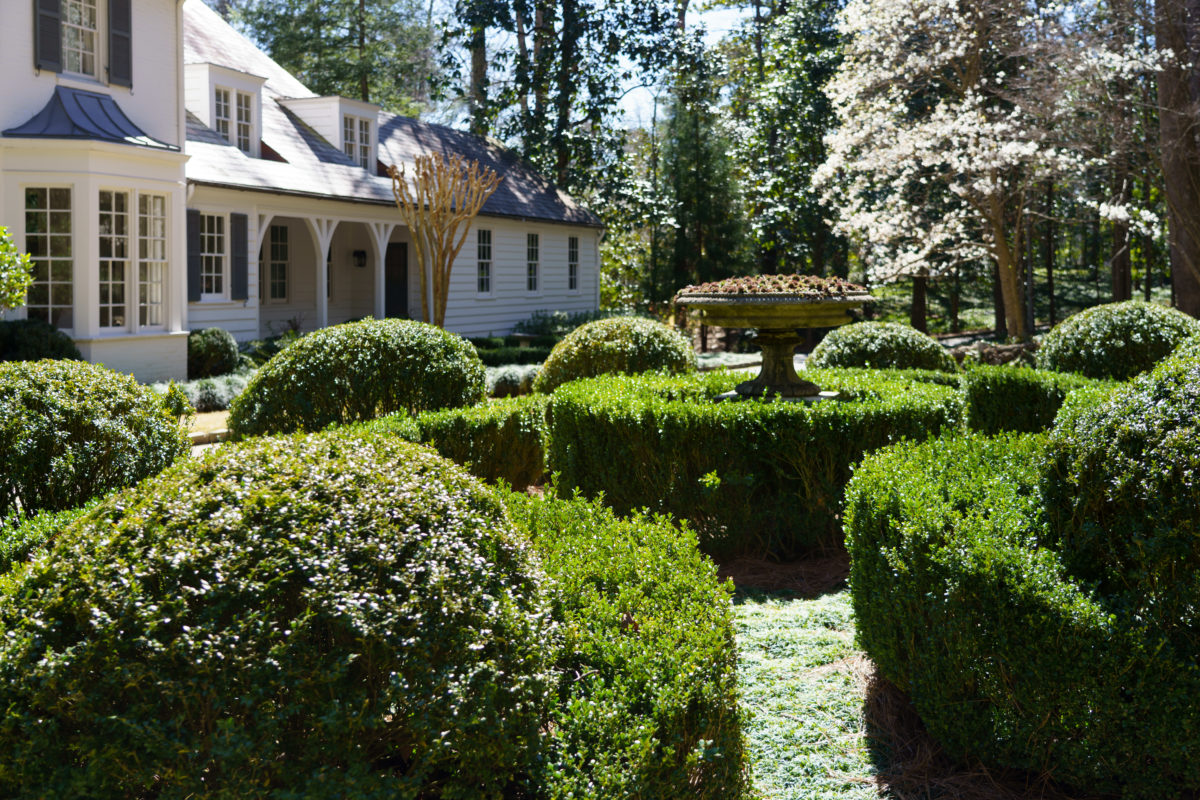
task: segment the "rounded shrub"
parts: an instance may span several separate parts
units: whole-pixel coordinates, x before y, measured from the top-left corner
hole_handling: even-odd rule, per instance
[[[425,323],[401,319],[370,320],[329,327],[305,336],[269,359],[230,406],[229,428],[238,437],[303,430],[319,430],[331,425],[362,421],[399,411],[415,414],[422,411],[465,406],[480,402],[486,395],[485,370],[475,350],[465,339]]]
[[[1177,310],[1140,301],[1128,301],[1092,307],[1065,320],[1046,335],[1037,354],[1037,366],[1043,369],[1077,373],[1093,378],[1124,380],[1149,369],[1189,337],[1200,334],[1200,322]]]
[[[829,332],[808,357],[807,365],[812,368],[867,367],[879,369],[916,369],[954,372],[958,368],[953,356],[934,339],[910,326],[901,324],[868,321],[842,326]]]
[[[188,439],[171,404],[154,391],[137,383],[132,377],[87,362],[49,361],[0,363],[0,501],[0,518],[18,511],[28,516],[43,510],[70,509],[108,491],[129,486],[164,469],[188,450]]]
[[[82,355],[70,337],[43,320],[27,319],[26,320],[0,321],[0,361],[36,361],[46,359],[69,360],[83,360]]]
[[[1194,579],[1200,562],[1200,532],[1195,509],[1200,506],[1200,359],[1173,357],[1125,387],[1076,390],[1068,397],[1048,437],[970,437],[899,446],[867,458],[846,491],[846,527],[859,641],[885,676],[908,693],[930,732],[954,755],[976,757],[987,763],[1036,771],[1091,790],[1148,798],[1184,796],[1200,787],[1200,584]]]
[[[534,391],[548,393],[568,381],[611,373],[631,374],[649,371],[685,372],[695,370],[696,356],[687,339],[681,334],[654,320],[631,317],[617,317],[588,323],[576,329],[554,347],[533,384]]]
[[[233,372],[239,366],[239,353],[236,341],[232,335],[223,328],[211,327],[191,332],[188,337],[188,377],[192,380],[223,375]]]
[[[536,747],[547,700],[556,633],[527,540],[516,534],[499,499],[455,466],[425,449],[387,436],[325,434],[254,440],[214,451],[108,500],[60,532],[52,549],[15,574],[0,590],[0,705],[8,710],[0,722],[0,793],[7,797],[185,797],[198,791],[218,797],[429,798],[497,800],[511,795]]]

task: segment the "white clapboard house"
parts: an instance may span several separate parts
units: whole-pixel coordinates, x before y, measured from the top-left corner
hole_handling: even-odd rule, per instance
[[[36,264],[26,307],[7,314],[47,320],[71,335],[86,358],[149,380],[186,376],[186,331],[218,325],[242,341],[298,328],[305,331],[364,317],[420,317],[419,276],[408,255],[409,234],[396,209],[385,167],[427,153],[460,154],[495,169],[504,179],[475,221],[453,270],[445,327],[465,335],[501,334],[538,309],[582,311],[598,307],[598,219],[494,142],[381,111],[376,105],[338,96],[317,96],[198,0],[0,0],[0,73],[6,80],[0,107],[0,220]]]

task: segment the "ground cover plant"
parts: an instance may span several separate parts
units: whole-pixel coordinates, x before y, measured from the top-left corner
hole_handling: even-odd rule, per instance
[[[474,348],[462,338],[425,323],[401,319],[370,320],[329,327],[305,336],[283,349],[262,367],[230,407],[229,427],[236,437],[303,430],[320,430],[329,425],[367,420],[401,410],[414,414],[426,410],[471,405],[484,399],[484,368]]]
[[[548,726],[544,772],[538,776],[536,797],[605,800],[620,797],[672,798],[685,797],[738,800],[748,791],[742,716],[738,706],[737,667],[729,584],[718,582],[714,565],[699,554],[695,534],[666,519],[637,515],[622,520],[602,505],[580,499],[511,495],[506,501],[517,528],[528,535],[550,581],[552,611],[564,641],[556,666],[558,682]]]
[[[812,404],[753,401],[713,403],[715,395],[731,389],[738,379],[730,373],[707,373],[690,376],[608,376],[561,386],[552,397],[548,412],[547,469],[559,475],[558,491],[568,493],[579,487],[588,497],[602,495],[619,514],[643,507],[689,519],[699,532],[702,548],[714,555],[754,554],[786,559],[834,545],[841,540],[840,499],[852,466],[867,452],[903,438],[919,439],[962,426],[962,397],[957,387],[863,371],[813,371],[805,375],[827,389],[841,390],[845,400]]]
[[[1079,392],[1068,398],[1049,437],[966,437],[898,447],[867,458],[847,490],[847,533],[860,641],[885,676],[907,692],[931,733],[952,755],[1041,772],[1069,784],[1131,797],[1165,797],[1200,788],[1200,768],[1194,756],[1200,745],[1200,674],[1194,669],[1200,643],[1194,634],[1196,527],[1200,362],[1184,353],[1115,390]]]
[[[361,434],[256,439],[193,459],[101,504],[59,532],[50,551],[14,571],[0,587],[0,705],[10,710],[0,722],[0,794],[12,798],[185,796],[201,787],[217,796],[502,798],[527,774],[548,697],[555,637],[538,568],[496,496],[443,458],[397,438]]]
[[[1045,336],[1036,357],[1039,368],[1064,372],[1075,372],[1091,378],[1125,380],[1151,368],[1189,337],[1200,335],[1200,322],[1178,310],[1142,301],[1128,301],[1089,308],[1060,323]]]
[[[681,373],[695,370],[696,357],[687,338],[656,321],[633,317],[617,317],[588,323],[576,329],[558,344],[544,363],[533,384],[535,392],[549,393],[568,381],[610,373],[636,373],[654,370]]]
[[[836,328],[826,335],[809,356],[807,364],[810,368],[867,367],[879,369],[917,369],[953,372],[957,370],[957,364],[947,350],[932,338],[909,326],[891,322],[861,322]]]
[[[187,451],[188,441],[177,415],[164,398],[125,375],[85,361],[0,362],[0,465],[0,519],[16,513],[28,516],[43,510],[64,510],[76,507],[97,496],[133,484],[166,468]]]

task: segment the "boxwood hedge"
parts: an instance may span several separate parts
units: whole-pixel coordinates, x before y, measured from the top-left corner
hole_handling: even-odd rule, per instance
[[[189,441],[179,419],[161,396],[128,376],[88,362],[47,360],[35,362],[0,362],[0,480],[0,519],[17,512],[27,516],[43,510],[66,510],[109,491],[131,485],[166,468],[189,449]]]
[[[536,777],[536,796],[548,800],[608,800],[612,798],[698,798],[702,800],[739,800],[749,788],[736,678],[737,660],[732,618],[731,586],[718,581],[714,565],[699,554],[695,534],[664,519],[640,515],[621,520],[600,504],[580,499],[533,498],[514,494],[506,501],[516,526],[529,536],[550,580],[552,609],[564,640],[556,666],[559,679],[547,731],[544,769]]]
[[[1092,307],[1066,319],[1046,335],[1037,353],[1038,368],[1067,372],[1076,372],[1092,378],[1125,380],[1152,367],[1186,339],[1200,334],[1200,321],[1177,310],[1141,301],[1128,301]]]
[[[83,360],[82,355],[70,337],[45,321],[34,319],[0,321],[0,361],[34,361],[46,359]]]
[[[1128,797],[1166,797],[1200,789],[1200,649],[1196,568],[1200,563],[1195,509],[1200,505],[1200,361],[1182,356],[1114,391],[1080,390],[1069,396],[1049,437],[965,437],[897,447],[866,459],[847,490],[847,538],[852,560],[851,581],[861,643],[884,675],[908,692],[930,732],[953,754],[971,754],[989,763],[1038,771],[1093,791],[1119,791]]]
[[[557,649],[539,568],[497,496],[443,458],[407,442],[361,433],[252,440],[190,460],[101,504],[59,533],[52,549],[0,581],[0,777],[0,795],[7,797],[188,797],[423,798],[500,799],[529,781],[553,682],[548,667]]]
[[[958,366],[952,355],[934,339],[910,326],[897,323],[866,321],[843,326],[830,331],[811,353],[807,362],[810,368],[840,368],[918,369],[955,372]]]
[[[680,333],[654,320],[632,317],[616,317],[587,323],[574,330],[555,346],[547,358],[533,384],[534,391],[546,393],[569,381],[611,373],[639,373],[649,371],[681,373],[695,370],[696,356],[687,339]]]
[[[434,326],[412,320],[372,319],[325,328],[303,337],[273,356],[256,374],[230,407],[229,428],[236,437],[321,429],[330,425],[361,421],[399,411],[413,414],[428,410],[469,405],[479,402],[485,396],[484,369],[474,348],[464,339]]]
[[[967,369],[962,377],[968,427],[986,434],[994,434],[1005,431],[1033,433],[1048,430],[1068,394],[1081,388],[1112,389],[1115,383],[1090,379],[1080,375],[1021,367],[979,365]]]
[[[553,394],[548,412],[547,462],[550,471],[557,474],[560,494],[579,488],[588,496],[602,495],[619,514],[646,507],[688,519],[699,532],[702,547],[711,554],[754,554],[785,558],[840,542],[841,497],[852,466],[864,453],[903,438],[921,439],[962,425],[962,399],[957,388],[867,371],[812,371],[806,375],[824,388],[841,390],[847,399],[813,404],[764,401],[713,403],[713,398],[738,382],[729,372],[686,376],[609,376],[562,386]]]

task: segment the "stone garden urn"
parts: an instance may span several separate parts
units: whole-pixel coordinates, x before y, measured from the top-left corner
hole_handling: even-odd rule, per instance
[[[798,329],[817,327],[835,327],[852,321],[851,311],[874,299],[864,288],[835,277],[829,278],[792,274],[738,277],[684,288],[672,299],[676,305],[688,308],[702,323],[716,326],[758,329],[757,342],[763,353],[763,364],[759,376],[736,386],[736,395],[740,397],[778,396],[815,401],[821,394],[820,386],[797,376],[793,360],[795,348],[803,339]]]

